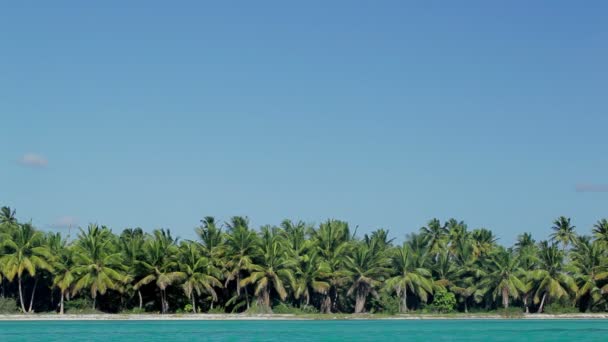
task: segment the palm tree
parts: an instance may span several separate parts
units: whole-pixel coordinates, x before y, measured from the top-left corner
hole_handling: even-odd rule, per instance
[[[284,238],[287,243],[292,258],[298,259],[302,256],[305,255],[311,244],[309,240],[306,239],[307,233],[312,229],[302,221],[294,222],[286,219],[282,221],[281,225],[282,231]]]
[[[217,301],[218,297],[214,287],[218,288],[222,286],[220,281],[221,273],[211,262],[209,259],[202,254],[200,248],[192,242],[181,243],[179,254],[179,265],[181,272],[185,274],[184,281],[182,287],[186,296],[191,299],[193,313],[197,312],[195,293],[200,296],[203,292],[212,296],[212,302]]]
[[[399,312],[408,312],[408,307],[407,303],[408,289],[412,293],[420,298],[424,302],[428,301],[428,296],[433,294],[433,284],[431,271],[424,267],[426,255],[416,255],[408,243],[404,242],[401,247],[394,249],[391,261],[391,269],[395,275],[386,280],[385,285],[388,289],[395,291],[397,296],[401,296],[401,300],[399,308]]]
[[[519,259],[513,253],[503,248],[499,248],[490,255],[487,261],[487,271],[480,284],[483,293],[490,293],[494,301],[499,295],[502,299],[502,305],[506,310],[509,306],[509,298],[518,299],[522,291],[525,291],[525,285],[521,278],[524,271],[520,268]]]
[[[464,241],[460,241],[456,246],[452,261],[457,265],[451,268],[448,264],[443,267],[446,271],[444,276],[448,281],[450,291],[456,294],[463,304],[465,313],[468,312],[468,305],[470,298],[476,295],[480,296],[481,294],[478,287],[480,278],[484,273],[480,268],[478,264],[479,260],[475,254],[472,243],[469,238]],[[449,259],[443,261],[449,264]]]
[[[50,234],[47,240],[50,250],[53,256],[53,266],[54,270],[53,275],[52,286],[58,289],[60,293],[59,314],[64,315],[64,300],[69,293],[75,281],[75,276],[73,272],[73,257],[72,248],[69,247],[67,240],[61,237],[61,234],[57,233],[55,234]]]
[[[593,227],[593,232],[594,236],[598,242],[602,243],[604,246],[608,246],[608,220],[604,218],[605,219],[598,220],[594,226]]]
[[[562,250],[566,249],[568,245],[574,243],[576,239],[575,227],[571,223],[571,219],[564,216],[561,216],[555,220],[554,220],[552,228],[553,232],[550,236],[553,241],[558,243],[562,245]]]
[[[218,258],[222,256],[223,252],[222,248],[224,243],[224,239],[222,229],[218,227],[215,221],[215,218],[211,216],[205,216],[201,221],[201,227],[196,228],[196,232],[201,242],[204,249],[205,255],[208,257]]]
[[[30,223],[18,225],[17,229],[13,231],[13,234],[3,233],[0,237],[0,247],[5,247],[5,254],[0,257],[0,267],[3,273],[9,281],[13,281],[16,275],[18,283],[19,300],[21,307],[23,313],[31,313],[37,283],[39,278],[35,276],[38,270],[43,270],[52,271],[53,269],[51,261],[52,257],[47,247],[43,245],[43,234],[35,229]],[[35,279],[28,311],[25,306],[22,285],[23,276],[25,272]]]
[[[305,305],[309,305],[312,294],[315,293],[325,295],[327,294],[331,286],[328,280],[331,270],[328,264],[320,259],[316,251],[314,251],[309,254],[303,255],[300,259],[295,271],[294,294],[295,299],[299,299],[304,296],[305,301]]]
[[[338,294],[338,287],[347,281],[348,278],[346,270],[344,269],[345,257],[350,254],[352,248],[350,243],[352,238],[348,224],[345,222],[337,220],[329,220],[319,225],[318,229],[312,231],[311,239],[322,260],[327,266],[329,270],[328,279],[330,287],[324,295],[321,307],[321,312],[330,313],[337,310]]]
[[[128,282],[125,284],[129,293],[132,294],[132,291],[136,291],[138,296],[139,302],[138,306],[140,310],[143,308],[143,297],[140,289],[135,290],[133,286],[133,281],[138,281],[144,276],[140,273],[141,269],[139,262],[144,256],[145,238],[145,234],[141,228],[125,228],[120,236],[120,247],[123,257],[123,264],[128,270]]]
[[[608,261],[606,257],[604,244],[598,240],[591,242],[588,238],[580,237],[576,242],[572,251],[572,259],[571,268],[574,274],[578,287],[578,291],[575,298],[579,301],[587,296],[587,309],[591,309],[592,305],[600,301],[603,293],[600,282],[608,278]]]
[[[292,269],[294,265],[294,261],[288,257],[286,252],[285,243],[276,232],[272,232],[269,227],[262,227],[262,233],[260,252],[258,261],[249,265],[248,269],[250,273],[249,276],[241,280],[241,286],[244,287],[250,284],[254,285],[255,289],[254,293],[258,299],[258,303],[264,310],[271,311],[270,295],[272,290],[277,293],[281,300],[285,300],[287,296],[285,285],[286,283],[293,284],[294,280]]]
[[[177,270],[178,265],[175,257],[177,253],[177,240],[171,236],[170,230],[158,229],[153,231],[153,238],[149,239],[146,243],[144,258],[138,262],[142,270],[143,278],[134,284],[134,290],[139,290],[143,286],[149,284],[154,281],[156,286],[159,290],[161,305],[161,313],[166,314],[169,310],[169,304],[167,300],[166,293],[167,287],[186,278],[186,273]]]
[[[496,243],[498,239],[494,236],[493,232],[489,230],[484,228],[472,230],[471,237],[473,245],[473,251],[476,257],[482,257],[487,255],[496,247]]]
[[[3,206],[0,210],[0,234],[6,233],[11,234],[14,229],[18,226],[18,221],[16,218],[16,211],[7,206]]]
[[[538,260],[538,248],[535,241],[530,233],[525,233],[520,235],[519,235],[514,249],[520,262],[520,266],[523,270],[522,281],[524,283],[525,287],[521,294],[522,300],[525,308],[525,312],[529,314],[529,301],[534,289],[534,281],[532,272],[536,267]]]
[[[229,256],[225,264],[226,278],[224,287],[227,287],[230,282],[234,280],[236,285],[236,298],[240,297],[243,286],[242,280],[248,276],[247,273],[253,263],[252,259],[258,255],[259,251],[259,238],[255,232],[248,227],[248,219],[237,216],[232,218],[230,223],[227,224],[228,228],[228,233],[226,236],[226,255]],[[249,295],[246,287],[244,287],[246,306],[247,310],[250,308]]]
[[[72,288],[72,296],[84,289],[89,289],[91,297],[93,301],[92,308],[96,310],[96,301],[97,295],[104,295],[108,289],[115,290],[120,290],[122,285],[129,279],[123,272],[127,269],[123,266],[123,259],[114,242],[115,237],[109,229],[104,226],[100,227],[95,224],[90,224],[85,232],[81,227],[78,237],[78,241],[74,248],[73,261],[74,259],[74,268],[71,270],[75,277],[75,282]]]
[[[420,232],[424,238],[431,254],[436,256],[444,249],[447,242],[448,231],[446,227],[442,225],[438,219],[434,218],[427,223],[427,226],[420,228]]]
[[[369,294],[377,295],[376,288],[379,287],[389,273],[388,266],[389,260],[386,256],[386,251],[373,239],[365,243],[360,243],[355,249],[352,256],[346,256],[346,261],[345,265],[351,277],[352,284],[347,293],[347,295],[355,294],[355,313],[362,313],[365,309],[366,300]]]
[[[534,299],[535,303],[541,302],[537,312],[542,312],[547,299],[568,297],[570,293],[578,293],[578,288],[574,280],[564,269],[564,255],[563,250],[559,250],[555,244],[549,245],[546,241],[542,241],[540,246],[538,268],[530,273],[537,283]]]

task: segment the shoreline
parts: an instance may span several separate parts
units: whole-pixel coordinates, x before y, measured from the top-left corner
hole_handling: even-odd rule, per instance
[[[582,313],[578,314],[524,314],[520,316],[510,317],[498,315],[481,315],[469,314],[447,315],[427,315],[423,314],[417,315],[382,315],[364,314],[360,315],[346,314],[308,315],[282,314],[256,314],[252,315],[236,314],[112,314],[67,314],[63,315],[53,314],[34,314],[30,315],[18,314],[0,315],[0,321],[181,321],[240,321],[253,320],[260,321],[273,320],[278,321],[301,320],[418,320],[563,320],[592,319],[597,320],[608,319],[608,313]]]

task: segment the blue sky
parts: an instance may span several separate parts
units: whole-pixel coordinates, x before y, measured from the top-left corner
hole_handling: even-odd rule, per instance
[[[0,203],[17,208],[18,217],[46,228],[95,222],[120,230],[125,227],[170,228],[183,238],[191,238],[201,216],[212,215],[223,221],[233,215],[248,215],[255,226],[291,218],[317,223],[329,217],[347,220],[364,233],[383,226],[400,239],[434,217],[464,219],[471,228],[486,227],[495,231],[504,243],[512,243],[517,234],[530,230],[538,239],[547,237],[552,220],[559,215],[570,216],[581,232],[589,232],[593,222],[608,215],[608,192],[576,192],[576,184],[608,184],[607,114],[608,4],[604,1],[323,1],[229,1],[212,3],[200,1],[106,1],[93,4],[78,1],[5,2],[0,12]]]

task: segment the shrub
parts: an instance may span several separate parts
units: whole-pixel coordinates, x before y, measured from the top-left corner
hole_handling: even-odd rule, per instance
[[[386,314],[392,315],[400,313],[399,312],[401,299],[396,296],[383,292],[379,296],[372,299],[373,312],[381,313]]]
[[[562,303],[556,302],[548,304],[544,308],[544,313],[551,314],[562,314],[577,313],[580,311],[575,307],[570,305],[566,305]]]
[[[210,308],[208,311],[209,314],[224,314],[225,312],[225,308],[221,307],[213,307],[215,308]]]
[[[183,309],[183,312],[187,313],[191,313],[193,311],[193,307],[192,304],[186,304]]]
[[[17,313],[18,311],[17,303],[14,299],[10,298],[6,298],[2,297],[1,299],[0,297],[0,314],[8,314]]]
[[[441,290],[434,293],[432,302],[427,308],[431,311],[439,313],[447,313],[453,311],[457,303],[456,299],[454,294],[445,290]]]
[[[510,307],[506,309],[501,309],[497,310],[497,313],[502,316],[506,318],[514,318],[521,317],[525,314],[524,313],[523,309],[519,307]]]
[[[64,304],[66,313],[75,314],[94,314],[103,313],[100,311],[92,308],[93,304],[92,300],[88,298],[78,298],[63,302]]]
[[[305,305],[301,307],[295,307],[291,305],[285,303],[281,303],[273,307],[273,313],[280,314],[313,314],[318,313],[318,310],[314,307],[309,305],[307,306]]]
[[[142,314],[146,313],[146,310],[144,308],[134,307],[136,308],[131,308],[133,309],[123,311],[122,313],[129,314]]]

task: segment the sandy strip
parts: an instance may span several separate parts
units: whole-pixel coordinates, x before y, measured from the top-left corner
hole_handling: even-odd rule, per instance
[[[316,315],[312,316],[302,315],[280,314],[264,314],[254,315],[232,314],[168,314],[164,315],[156,314],[86,314],[80,315],[36,314],[30,315],[16,314],[11,315],[0,315],[0,321],[50,321],[61,320],[70,321],[123,320],[143,321],[154,320],[268,320],[486,320],[505,319],[507,318],[499,315],[467,315],[467,314],[448,316],[426,315],[397,315],[393,316],[375,315],[344,315],[340,314],[334,315]],[[544,314],[530,314],[519,317],[514,317],[513,319],[547,320],[558,319],[608,319],[608,313],[602,314],[562,314],[558,315]]]

